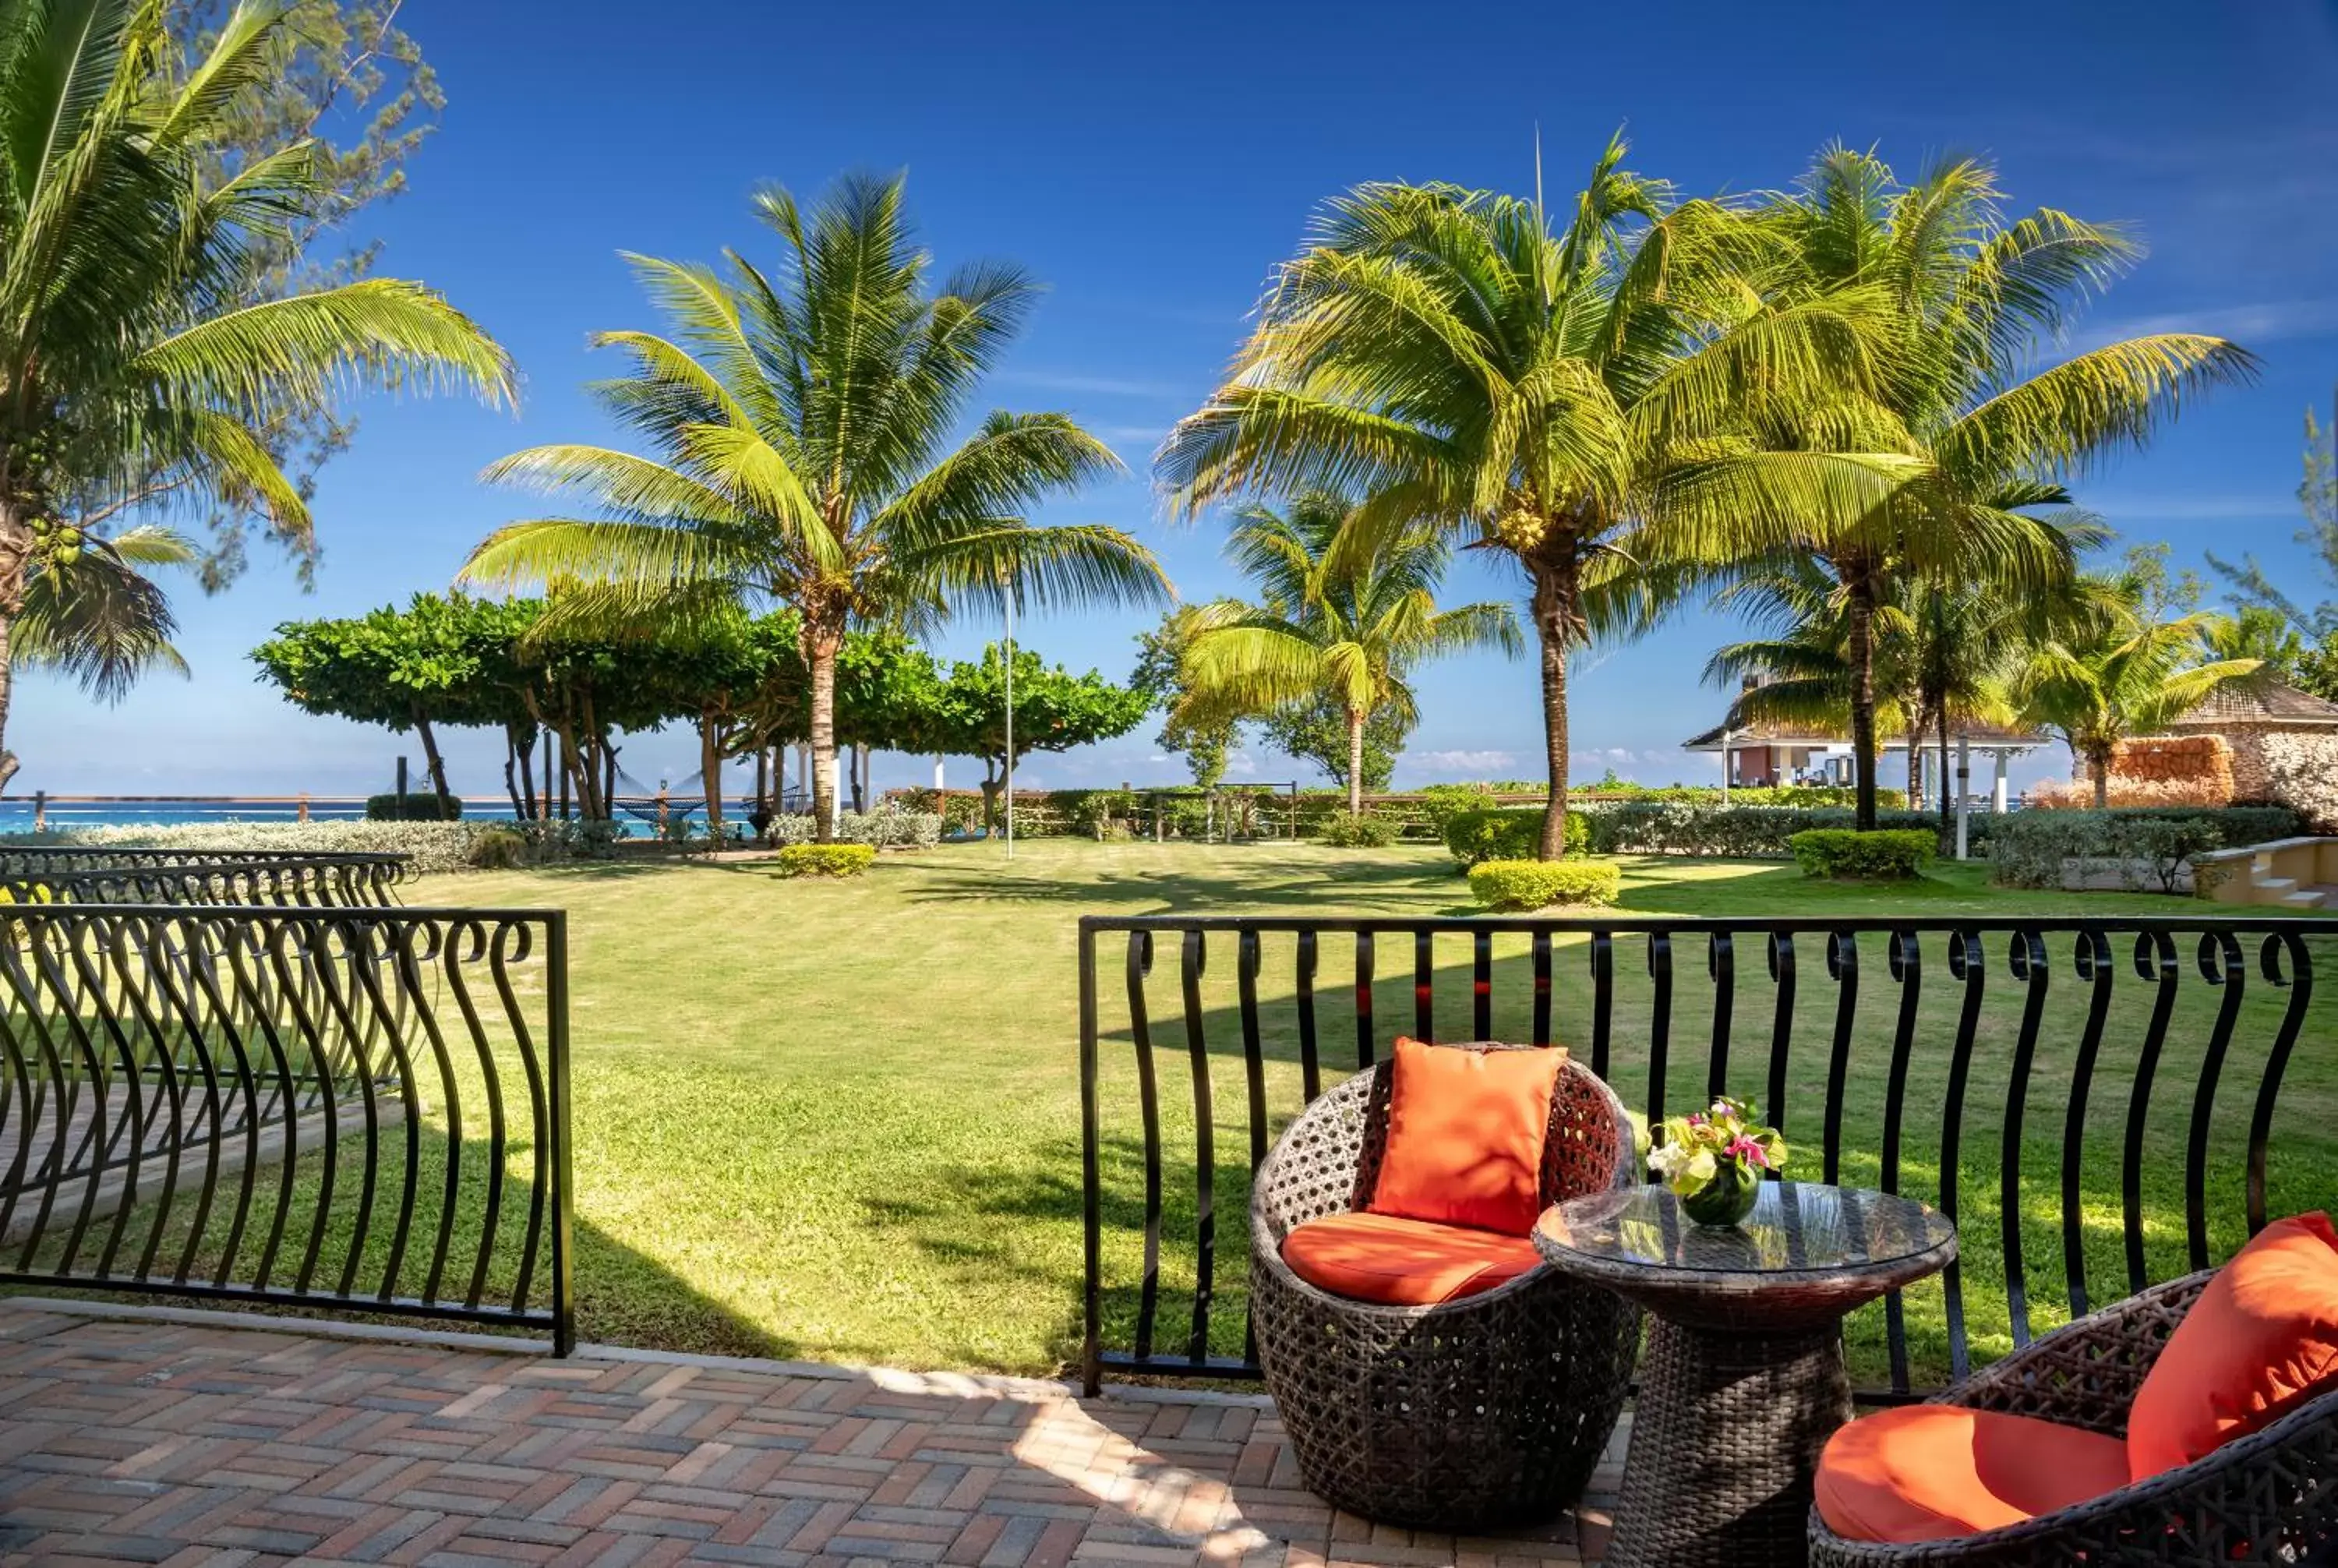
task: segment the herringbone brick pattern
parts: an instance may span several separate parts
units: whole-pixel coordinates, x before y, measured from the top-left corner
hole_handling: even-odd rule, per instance
[[[1448,1564],[1505,1568],[1596,1560],[1607,1518],[1594,1505],[1535,1539],[1457,1539],[1382,1528],[1331,1511],[1302,1490],[1273,1413],[1259,1402],[1075,1400],[1055,1386],[879,1372],[808,1376],[656,1362],[547,1358],[220,1328],[103,1321],[0,1307],[0,1553],[8,1564],[415,1563],[429,1568],[509,1568],[515,1564],[958,1564],[977,1568],[1058,1568],[1066,1563]],[[1620,1447],[1598,1484],[1612,1490]]]

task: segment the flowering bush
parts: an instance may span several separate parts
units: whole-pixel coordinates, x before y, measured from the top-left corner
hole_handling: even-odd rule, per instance
[[[2295,810],[2305,822],[2320,832],[2338,832],[2338,760],[2333,742],[2325,738],[2273,732],[2263,737],[2262,756],[2273,798]]]
[[[879,802],[874,810],[863,813],[847,811],[840,813],[838,837],[840,842],[862,844],[874,848],[924,848],[938,844],[943,828],[943,818],[938,813],[910,809],[890,799]],[[771,841],[779,846],[814,843],[816,837],[814,818],[808,814],[791,814],[772,818],[765,829]]]
[[[1705,1111],[1666,1119],[1661,1125],[1665,1139],[1650,1152],[1649,1162],[1667,1188],[1689,1205],[1719,1187],[1734,1192],[1761,1180],[1764,1173],[1783,1170],[1789,1153],[1783,1138],[1774,1128],[1760,1124],[1749,1103],[1725,1096],[1715,1099]]]

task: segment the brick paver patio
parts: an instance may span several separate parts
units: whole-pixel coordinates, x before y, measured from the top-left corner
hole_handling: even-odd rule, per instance
[[[57,1564],[418,1563],[441,1568],[555,1564],[940,1563],[1002,1568],[1072,1563],[1450,1564],[1498,1568],[1597,1561],[1621,1452],[1620,1436],[1584,1511],[1532,1538],[1459,1539],[1387,1529],[1331,1511],[1301,1488],[1281,1427],[1264,1401],[1171,1394],[1084,1401],[1052,1384],[892,1373],[535,1356],[193,1324],[93,1319],[0,1301],[0,1562]]]

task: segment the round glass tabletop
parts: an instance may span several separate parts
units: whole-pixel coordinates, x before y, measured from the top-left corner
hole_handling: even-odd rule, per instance
[[[1689,1219],[1672,1192],[1659,1185],[1638,1186],[1569,1200],[1546,1210],[1536,1230],[1537,1244],[1555,1264],[1581,1263],[1585,1273],[1674,1275],[1685,1286],[1695,1276],[1862,1276],[1929,1272],[1953,1256],[1956,1229],[1943,1214],[1916,1200],[1875,1191],[1798,1182],[1764,1182],[1752,1213],[1737,1227],[1702,1226]]]

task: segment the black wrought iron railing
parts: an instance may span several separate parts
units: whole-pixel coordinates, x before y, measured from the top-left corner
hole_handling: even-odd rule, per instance
[[[1871,1399],[1911,1398],[2106,1301],[2221,1259],[2273,1215],[2328,1205],[2338,1159],[2338,1008],[2315,988],[2316,960],[2338,961],[2338,920],[2242,916],[2078,919],[1294,919],[1086,917],[1079,936],[1086,1265],[1084,1372],[1091,1389],[1105,1373],[1255,1377],[1246,1304],[1248,1181],[1282,1124],[1339,1076],[1382,1059],[1399,1033],[1431,1040],[1498,1039],[1566,1045],[1654,1122],[1726,1092],[1763,1105],[1790,1140],[1791,1176],[1901,1191],[1933,1202],[1960,1223],[1962,1259],[1943,1277],[1864,1310],[1847,1328],[1854,1374]]]
[[[0,903],[140,904],[358,907],[393,906],[406,868],[403,857],[370,856],[325,858],[280,857],[256,860],[224,858],[191,864],[138,863],[108,867],[0,871]]]
[[[20,901],[42,897],[26,889],[27,883],[47,885],[50,898],[83,902],[253,903],[349,906],[390,906],[397,901],[397,888],[409,877],[412,858],[400,852],[214,850],[91,846],[0,847],[0,887]]]
[[[560,911],[356,907],[201,907],[58,902],[0,907],[0,1284],[114,1290],[546,1330],[563,1354],[574,1344],[565,926]]]

